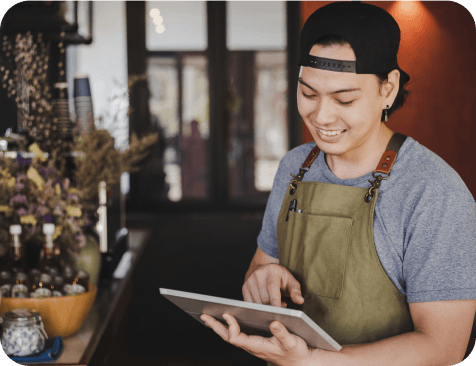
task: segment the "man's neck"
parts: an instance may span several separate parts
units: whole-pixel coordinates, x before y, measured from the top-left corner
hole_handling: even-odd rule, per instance
[[[352,151],[349,152],[343,155],[326,155],[326,163],[334,175],[341,179],[350,179],[362,176],[374,170],[377,166],[393,134],[393,131],[389,129],[386,125],[382,124],[376,134],[376,137],[372,139],[375,143],[366,142]]]

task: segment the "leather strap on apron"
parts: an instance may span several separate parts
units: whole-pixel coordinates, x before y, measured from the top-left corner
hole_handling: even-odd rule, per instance
[[[372,199],[368,201],[362,199],[370,190],[364,188],[317,182],[302,181],[302,177],[318,154],[314,150],[314,154],[306,159],[305,166],[301,167],[300,176],[294,177],[291,187],[285,194],[277,222],[277,240],[280,265],[286,267],[300,283],[303,296],[305,300],[303,306],[288,302],[288,307],[302,310],[335,340],[342,345],[372,342],[414,330],[406,297],[396,287],[386,273],[380,261],[375,247],[373,229],[374,212],[379,190],[377,186],[371,190]],[[374,173],[376,178],[382,175],[389,176],[398,151],[406,137],[395,133]],[[293,202],[293,210],[289,210],[290,202]]]
[[[372,185],[369,189],[365,197],[365,202],[369,203],[373,198],[373,194],[374,190],[379,188],[381,181],[389,178],[391,170],[396,159],[399,150],[408,136],[395,132],[392,136],[382,157],[372,175],[375,179],[374,181],[370,180],[369,181]],[[305,161],[302,165],[297,176],[290,174],[294,178],[290,183],[290,194],[293,195],[296,190],[296,182],[302,181],[304,175],[309,169],[319,154],[320,149],[316,146],[311,151]],[[377,175],[377,173],[387,174],[385,176],[381,175]]]

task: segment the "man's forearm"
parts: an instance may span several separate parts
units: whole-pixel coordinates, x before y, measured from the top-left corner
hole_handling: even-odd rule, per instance
[[[443,345],[437,342],[427,335],[421,332],[414,331],[397,336],[388,338],[380,341],[366,344],[352,345],[344,346],[340,352],[327,351],[315,348],[312,352],[312,366],[383,366],[440,366],[454,365],[462,361],[463,356],[460,350],[449,349]],[[460,349],[466,349],[466,345]]]

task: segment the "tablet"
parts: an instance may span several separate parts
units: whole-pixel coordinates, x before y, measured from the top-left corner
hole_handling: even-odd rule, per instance
[[[289,332],[299,336],[306,341],[308,346],[333,351],[340,351],[342,347],[306,315],[302,311],[223,298],[191,293],[168,289],[160,288],[160,293],[169,300],[204,325],[204,323],[200,318],[200,314],[206,314],[212,316],[219,321],[226,325],[228,325],[222,316],[223,312],[234,316],[239,324],[242,332],[249,335],[257,335],[265,337],[271,337],[273,336],[269,328],[270,324],[275,320],[279,321],[284,324]]]

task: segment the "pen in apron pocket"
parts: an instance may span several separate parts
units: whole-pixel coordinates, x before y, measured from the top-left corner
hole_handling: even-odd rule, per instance
[[[289,211],[296,211],[297,201],[298,200],[294,199],[290,202],[290,204],[286,218],[285,222],[286,221],[288,221],[289,215]]]

